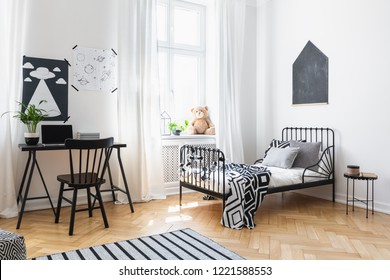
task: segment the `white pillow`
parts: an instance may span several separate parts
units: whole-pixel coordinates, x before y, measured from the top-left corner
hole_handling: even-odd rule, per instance
[[[269,166],[278,167],[282,168],[287,169],[291,168],[293,164],[295,159],[297,156],[299,151],[299,147],[289,148],[291,147],[283,148],[279,148],[273,147],[267,152],[267,156],[264,159],[262,163],[265,166]]]

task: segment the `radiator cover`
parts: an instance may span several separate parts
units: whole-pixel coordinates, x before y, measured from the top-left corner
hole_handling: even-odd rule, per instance
[[[179,178],[178,171],[180,156],[180,149],[183,145],[187,144],[199,146],[209,148],[216,148],[216,142],[215,137],[211,136],[201,135],[196,135],[192,136],[173,136],[163,137],[162,142],[162,154],[163,174],[164,184],[167,190],[167,194],[178,193],[178,186]]]

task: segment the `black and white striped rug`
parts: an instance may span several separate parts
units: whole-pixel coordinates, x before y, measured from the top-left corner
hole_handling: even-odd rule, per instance
[[[112,243],[71,251],[55,254],[34,258],[36,260],[209,260],[242,260],[242,257],[230,251],[208,238],[188,228],[187,229],[179,230],[166,233]]]

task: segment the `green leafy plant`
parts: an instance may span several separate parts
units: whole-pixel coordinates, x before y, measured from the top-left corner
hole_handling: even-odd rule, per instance
[[[177,130],[180,130],[181,132],[186,130],[187,129],[189,125],[189,121],[187,120],[183,120],[185,121],[181,124],[176,122],[169,122],[168,125],[169,130],[173,133]]]
[[[41,100],[37,106],[33,104],[26,105],[20,102],[17,103],[21,106],[21,110],[15,112],[14,118],[18,118],[22,123],[26,124],[29,133],[36,133],[37,125],[46,117],[48,117],[48,113],[43,109],[39,108],[40,104],[48,102],[45,100]],[[4,113],[0,116],[2,116],[8,113],[10,113],[13,111],[9,111]]]
[[[181,131],[185,131],[188,127],[189,125],[189,121],[188,120],[184,120],[184,124],[180,126]]]
[[[169,122],[168,125],[168,127],[171,132],[175,131],[178,125],[177,123],[173,122]]]

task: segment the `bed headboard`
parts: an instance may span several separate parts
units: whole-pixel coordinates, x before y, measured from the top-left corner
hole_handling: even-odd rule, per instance
[[[334,132],[331,128],[303,127],[285,127],[282,131],[282,141],[297,140],[304,140],[307,142],[321,142],[321,147],[320,149],[322,152],[320,159],[316,166],[318,166],[318,177],[323,178],[334,179],[335,155],[335,139]]]
[[[321,150],[323,151],[329,147],[333,147],[335,142],[334,137],[334,132],[331,128],[297,127],[285,127],[282,131],[282,141],[295,140],[306,140],[306,142],[321,142]]]

